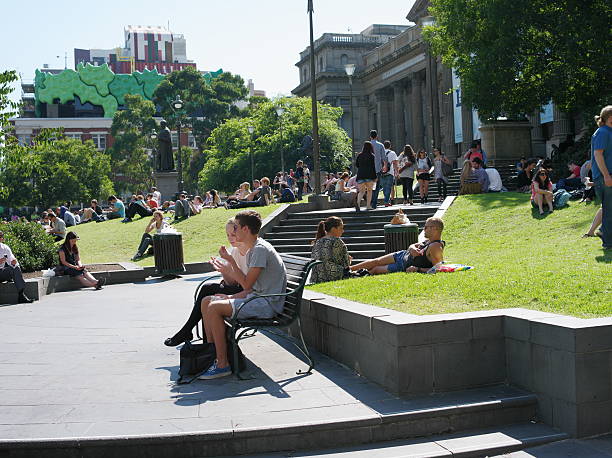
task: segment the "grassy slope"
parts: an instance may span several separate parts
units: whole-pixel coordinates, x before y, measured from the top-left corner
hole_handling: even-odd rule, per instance
[[[90,223],[79,226],[76,230],[80,238],[79,245],[81,252],[81,258],[84,263],[95,263],[128,261],[135,253],[145,228],[150,219],[137,217],[130,223],[122,223],[118,220],[113,220],[101,223]],[[219,245],[228,245],[224,229],[227,219],[240,210],[227,210],[223,208],[205,210],[200,214],[172,225],[183,234],[185,262],[198,262],[207,261],[210,257],[218,252]],[[276,204],[265,207],[259,207],[255,208],[264,218],[281,205]],[[136,263],[143,266],[154,265],[154,256],[147,256]]]
[[[588,229],[597,207],[570,201],[570,206],[541,217],[533,212],[526,195],[514,193],[463,196],[457,199],[444,218],[446,227],[443,238],[448,242],[445,252],[445,260],[475,266],[475,270],[448,274],[426,275],[401,273],[348,280],[317,285],[309,288],[320,292],[416,314],[448,313],[510,307],[520,307],[583,317],[612,316],[612,254],[603,252],[599,238],[581,239],[581,235]]]

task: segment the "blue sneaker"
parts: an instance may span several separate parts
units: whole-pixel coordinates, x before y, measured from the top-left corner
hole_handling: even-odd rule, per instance
[[[218,368],[216,359],[210,368],[199,376],[198,378],[202,380],[208,380],[222,377],[226,376],[231,375],[231,368],[229,365],[224,368]]]

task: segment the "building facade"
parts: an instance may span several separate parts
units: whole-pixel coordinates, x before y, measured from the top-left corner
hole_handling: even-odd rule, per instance
[[[471,142],[481,138],[481,124],[476,112],[461,103],[460,83],[452,71],[433,55],[421,34],[423,27],[434,19],[428,14],[429,0],[417,0],[406,17],[413,25],[372,25],[359,34],[345,34],[325,33],[314,44],[315,61],[314,78],[310,68],[310,46],[303,51],[297,64],[301,82],[292,92],[299,96],[310,96],[310,84],[315,80],[318,101],[343,108],[344,113],[340,123],[353,139],[353,149],[359,152],[371,129],[377,129],[381,140],[390,140],[395,150],[402,150],[405,144],[411,144],[415,150],[423,148],[430,152],[435,145],[450,157],[457,158],[468,149]],[[548,106],[530,116],[527,128],[528,141],[515,152],[514,156],[544,155],[570,135],[578,135],[583,127],[579,116],[571,117],[553,107]],[[355,64],[355,74],[349,78],[345,69],[346,64]]]

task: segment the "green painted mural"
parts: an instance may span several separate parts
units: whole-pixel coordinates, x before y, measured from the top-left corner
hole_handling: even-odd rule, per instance
[[[146,69],[142,72],[134,72],[130,74],[116,74],[105,64],[98,66],[79,63],[76,71],[67,69],[58,74],[50,74],[36,70],[35,81],[36,117],[42,116],[41,103],[52,104],[56,98],[61,103],[66,103],[79,96],[81,103],[89,103],[103,107],[105,117],[113,117],[119,106],[125,104],[125,94],[137,94],[150,100],[153,96],[154,91],[165,77],[157,72],[157,69],[151,70]],[[222,73],[222,68],[215,72],[207,72],[203,76],[208,84]]]

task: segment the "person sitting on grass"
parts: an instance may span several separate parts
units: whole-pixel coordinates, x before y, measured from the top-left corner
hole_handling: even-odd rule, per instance
[[[489,176],[483,167],[483,162],[480,158],[476,157],[470,160],[472,167],[472,172],[471,181],[480,184],[480,192],[484,193],[488,192],[490,184]]]
[[[98,205],[98,201],[92,198],[90,207],[83,210],[83,216],[81,220],[81,224],[86,223],[92,221],[100,221],[100,218],[103,214],[102,208]]]
[[[18,262],[12,251],[8,245],[4,244],[4,233],[0,231],[0,282],[13,281],[18,293],[18,303],[31,303],[34,301],[27,297],[24,292],[25,288],[25,282]]]
[[[517,191],[524,193],[530,192],[531,187],[531,183],[533,179],[533,171],[536,166],[537,162],[536,158],[531,158],[525,162],[523,170],[517,175]]]
[[[143,218],[152,216],[152,211],[146,203],[143,195],[137,195],[136,200],[130,203],[126,212],[126,217],[121,221],[124,223],[131,222],[135,215],[138,214]]]
[[[313,243],[311,259],[324,262],[315,266],[312,272],[311,283],[318,283],[339,280],[348,275],[348,268],[352,259],[349,255],[347,248],[341,237],[344,231],[344,224],[342,219],[336,216],[332,216],[319,222],[316,237]]]
[[[151,209],[152,211],[156,210],[159,206],[160,205],[153,194],[151,193],[150,193],[146,195],[146,203],[147,207]]]
[[[136,253],[132,258],[133,261],[137,260],[143,257],[146,251],[149,246],[153,247],[153,238],[151,234],[150,234],[154,229],[158,235],[161,233],[163,229],[167,228],[169,225],[164,219],[163,212],[159,210],[153,211],[153,216],[151,220],[145,229],[145,231],[142,236],[139,246]]]
[[[190,341],[193,337],[192,329],[197,326],[202,317],[201,303],[204,298],[220,293],[225,294],[235,294],[242,291],[242,287],[238,282],[234,273],[236,268],[245,275],[248,273],[247,260],[247,255],[250,249],[236,240],[234,228],[236,224],[234,219],[230,217],[225,227],[227,238],[231,246],[229,250],[222,245],[219,250],[219,258],[215,257],[211,258],[211,263],[217,272],[222,275],[222,279],[215,278],[205,282],[199,292],[197,297],[194,302],[194,306],[188,320],[174,336],[168,338],[164,341],[164,345],[172,347],[182,344],[183,342]],[[235,261],[231,262],[230,257]]]
[[[178,200],[175,203],[174,209],[175,215],[175,221],[188,218],[191,214],[190,203],[185,194],[181,193]]]
[[[48,214],[50,225],[48,229],[49,234],[54,237],[55,241],[63,240],[66,235],[66,225],[64,221],[57,216],[54,212],[50,211]]]
[[[259,206],[264,206],[269,205],[272,201],[272,192],[270,186],[270,181],[268,177],[264,177],[260,180],[261,186],[254,191],[248,196],[246,200],[238,201],[239,202],[226,203],[226,208],[235,209]],[[249,198],[252,194],[252,198],[250,201]]]
[[[287,183],[283,182],[280,185],[280,190],[279,194],[278,203],[291,203],[296,201],[296,198],[294,193]]]
[[[125,206],[123,202],[115,196],[111,195],[108,199],[108,203],[112,208],[112,210],[105,212],[106,218],[109,219],[125,218],[126,216]]]
[[[216,208],[220,206],[221,204],[221,199],[217,190],[213,189],[211,189],[208,193],[210,197],[210,199],[206,204],[206,201],[203,208]]]
[[[286,293],[287,281],[286,271],[283,261],[272,245],[258,236],[262,222],[259,213],[252,210],[245,210],[236,214],[234,230],[237,241],[249,249],[247,260],[248,270],[246,276],[237,267],[234,271],[236,279],[244,291],[232,295],[218,294],[214,296],[204,298],[201,303],[201,307],[207,341],[214,342],[216,349],[216,360],[210,368],[198,377],[205,380],[223,377],[231,374],[227,351],[225,318],[229,317],[242,319],[251,318],[269,319],[282,312],[284,307],[284,296],[265,298],[256,297],[256,295],[281,294]]]
[[[371,275],[399,272],[405,272],[409,273],[414,272],[426,273],[434,266],[443,261],[443,250],[446,243],[440,238],[444,227],[443,221],[439,218],[435,217],[431,217],[426,220],[424,228],[425,237],[425,241],[413,244],[406,250],[403,250],[374,259],[361,262],[350,267],[350,271],[357,271],[361,269],[367,269]]]
[[[553,212],[553,188],[552,183],[548,175],[548,171],[544,168],[540,168],[533,178],[531,192],[532,190],[531,201],[533,207],[538,208],[540,216],[544,214],[543,203],[546,202],[551,213]]]
[[[556,190],[563,189],[568,191],[575,190],[579,189],[583,187],[583,182],[581,178],[581,167],[577,165],[576,161],[570,161],[567,165],[570,175],[565,178],[560,178],[556,184]]]
[[[103,279],[97,280],[89,273],[81,263],[79,255],[79,250],[76,242],[80,239],[75,232],[70,231],[66,236],[64,243],[60,247],[58,251],[60,264],[64,275],[68,275],[78,279],[81,284],[86,287],[93,287],[97,290],[101,289],[104,282]]]
[[[194,215],[200,214],[204,206],[204,200],[201,196],[197,195],[189,202],[190,210],[191,214]]]

